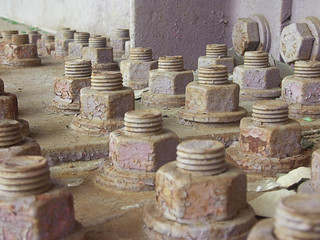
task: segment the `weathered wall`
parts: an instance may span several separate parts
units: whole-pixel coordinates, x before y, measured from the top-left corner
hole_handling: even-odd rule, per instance
[[[188,0],[131,0],[131,21],[130,26],[132,41],[132,46],[148,46],[152,47],[156,58],[162,55],[183,55],[185,59],[185,64],[187,68],[195,69],[197,66],[197,61],[198,57],[205,54],[205,45],[211,43],[225,43],[232,48],[232,41],[231,37],[232,29],[237,19],[241,17],[248,17],[252,14],[261,14],[265,16],[269,22],[272,36],[271,53],[276,59],[279,59],[279,39],[282,27],[287,21],[291,13],[291,0],[204,0],[200,1]]]
[[[16,21],[50,30],[56,30],[62,27],[70,27],[79,31],[87,31],[93,33],[97,33],[109,36],[114,28],[129,28],[130,13],[129,8],[129,0],[27,0],[0,0],[0,16],[6,17]]]
[[[319,13],[320,5],[320,1],[316,0],[293,0],[292,5],[292,22],[297,22],[302,19],[309,16],[314,16],[320,18],[320,11]]]

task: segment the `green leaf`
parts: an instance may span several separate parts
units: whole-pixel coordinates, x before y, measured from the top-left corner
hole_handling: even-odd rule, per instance
[[[312,122],[313,120],[313,119],[309,117],[304,117],[306,118],[302,118],[304,121],[308,122]]]

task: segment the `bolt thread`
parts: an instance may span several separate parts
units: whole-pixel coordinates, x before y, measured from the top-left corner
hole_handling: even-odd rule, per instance
[[[78,59],[74,59],[65,62],[65,77],[72,78],[83,78],[90,77],[92,69],[91,68],[91,61],[87,60]]]
[[[216,175],[224,172],[227,168],[225,160],[225,152],[224,145],[220,142],[212,140],[188,140],[179,144],[177,148],[177,168],[189,173],[203,175]]]
[[[162,115],[161,113],[155,110],[133,110],[125,113],[124,120],[124,129],[127,134],[136,134],[151,135],[158,134],[162,132],[163,132]]]
[[[288,122],[289,118],[288,117],[288,105],[287,103],[283,101],[271,100],[263,100],[265,101],[260,101],[256,102],[253,106],[252,115],[252,121],[261,124],[273,124],[284,123]]]
[[[227,46],[224,44],[210,44],[206,45],[206,55],[207,57],[216,58],[227,57]]]
[[[24,44],[28,44],[29,42],[29,38],[28,34],[14,34],[16,35],[12,35],[12,44],[19,45]]]
[[[130,48],[130,58],[131,60],[140,61],[151,61],[152,59],[152,50],[151,48],[147,48],[138,47],[134,48]]]
[[[249,51],[244,53],[244,64],[246,67],[255,68],[265,68],[269,66],[269,57],[267,52],[259,51]]]
[[[118,90],[123,88],[122,81],[122,75],[120,72],[108,71],[103,71],[101,72],[94,72],[91,77],[91,89],[93,89],[99,91],[113,91]]]
[[[106,41],[107,43],[106,37],[96,37],[92,38],[93,37],[89,38],[89,47],[100,48],[105,48],[107,45]]]
[[[181,56],[165,56],[163,57],[159,57],[158,68],[159,70],[171,72],[178,71],[182,71],[184,70],[184,66],[183,57]]]
[[[54,41],[55,39],[54,35],[42,35],[41,38],[43,40],[50,41]]]
[[[59,29],[62,31],[68,30],[72,30],[68,27],[64,27],[64,28]]]
[[[62,38],[65,39],[73,39],[74,37],[74,35],[75,31],[73,30],[62,30]]]
[[[294,67],[294,76],[300,78],[320,78],[320,62],[314,61],[296,61]]]
[[[297,194],[286,197],[280,200],[278,207],[276,211],[274,226],[274,233],[278,240],[296,239],[320,239],[320,196],[317,195],[311,196],[307,194]]]
[[[18,34],[18,30],[9,30],[7,31],[2,31],[3,40],[7,41],[11,41],[12,39],[12,35]]]
[[[119,38],[129,38],[129,29],[116,28],[116,30],[115,28],[113,32],[114,36],[114,37]]]
[[[223,65],[214,65],[204,68],[199,68],[198,73],[198,82],[199,84],[212,85],[216,85],[225,84],[229,82],[228,79],[228,74],[227,67]]]
[[[20,124],[19,122],[15,120],[5,119],[1,119],[0,122],[0,147],[4,148],[16,145],[17,144],[21,143],[22,139],[22,136],[20,130]]]
[[[33,195],[38,194],[45,192],[50,189],[51,185],[49,166],[46,159],[41,156],[19,156],[10,159],[6,161],[0,163],[0,194],[4,196],[11,197],[17,197]]]
[[[77,43],[87,43],[89,42],[90,34],[91,33],[85,32],[77,32],[75,33],[74,34],[74,42]]]

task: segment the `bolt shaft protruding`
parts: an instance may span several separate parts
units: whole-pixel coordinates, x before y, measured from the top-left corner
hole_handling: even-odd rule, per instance
[[[55,39],[54,35],[43,34],[42,36],[41,34],[41,40],[52,41],[56,40]]]
[[[296,239],[320,239],[320,196],[316,195],[300,194],[295,194],[282,199],[279,203],[278,207],[276,211],[274,227],[274,233],[278,240]]]
[[[255,68],[265,68],[269,66],[269,57],[267,52],[259,51],[249,51],[244,53],[244,64],[246,67]]]
[[[122,81],[122,74],[118,72],[110,71],[103,71],[101,72],[94,72],[91,77],[91,89],[93,89],[99,91],[113,91],[118,90],[123,88]]]
[[[29,38],[28,34],[15,34],[13,35],[12,36],[12,44],[19,45],[24,44],[28,44],[29,42]]]
[[[117,29],[114,29],[113,33],[114,37],[121,38],[129,38],[129,29],[115,28]]]
[[[288,116],[288,105],[287,103],[283,101],[271,100],[263,100],[265,101],[260,101],[256,102],[253,106],[252,115],[252,121],[256,122],[260,124],[270,124],[287,123],[289,119]]]
[[[198,82],[199,84],[212,85],[217,85],[224,84],[228,83],[228,74],[227,67],[223,65],[214,65],[207,67],[203,68],[199,68],[198,73]]]
[[[41,156],[19,156],[10,159],[6,161],[0,163],[0,195],[11,197],[19,197],[32,195],[39,194],[45,192],[50,189],[51,185],[49,166],[46,159]]]
[[[91,33],[85,32],[78,32],[74,33],[74,43],[87,43],[89,42],[90,34]]]
[[[90,60],[74,59],[65,62],[65,77],[72,78],[81,78],[90,77],[92,69],[91,68],[91,62]]]
[[[5,119],[1,119],[0,122],[0,147],[2,148],[6,148],[12,146],[13,146],[22,142],[22,137],[20,129],[20,124],[19,122],[15,120]]]
[[[226,44],[210,44],[206,45],[206,55],[207,57],[216,58],[227,57],[227,48]]]
[[[147,62],[148,61],[152,61],[152,49],[150,48],[134,47],[136,48],[130,48],[130,60],[139,61]]]
[[[125,113],[124,120],[125,121],[124,125],[124,129],[127,134],[136,134],[153,135],[161,133],[163,130],[162,118],[162,114],[159,112],[155,110],[132,110]]]
[[[225,160],[225,150],[224,146],[221,142],[212,140],[188,140],[179,144],[177,148],[177,167],[189,173],[203,175],[216,175],[224,172],[227,168]]]
[[[2,31],[3,40],[7,41],[11,41],[12,39],[12,35],[18,34],[18,30],[8,30],[6,31]]]
[[[294,76],[300,78],[320,78],[320,62],[314,61],[296,61],[294,67]]]
[[[107,45],[107,41],[106,37],[90,37],[89,40],[89,47],[100,48],[105,48]]]
[[[75,31],[71,30],[62,30],[62,35],[63,39],[74,39],[74,35]]]
[[[165,56],[163,57],[159,57],[158,68],[160,70],[171,72],[178,71],[182,71],[184,70],[184,66],[183,57],[181,56]]]

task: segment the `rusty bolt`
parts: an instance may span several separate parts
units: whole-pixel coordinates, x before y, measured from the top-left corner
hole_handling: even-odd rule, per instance
[[[260,41],[259,32],[259,27],[257,22],[249,18],[239,18],[235,25],[233,29],[232,36],[233,45],[236,52],[237,52],[242,55],[243,55],[245,51],[251,51],[255,50],[258,46]]]
[[[298,60],[307,60],[310,58],[313,46],[314,38],[309,29],[308,25],[305,23],[293,23],[284,28],[281,33],[280,40],[280,53],[283,59],[287,63],[292,63]]]

